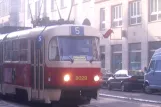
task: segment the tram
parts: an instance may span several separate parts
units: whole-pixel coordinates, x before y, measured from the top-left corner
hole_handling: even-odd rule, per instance
[[[77,26],[75,25],[60,25],[56,26],[52,26],[36,28],[18,31],[0,35],[0,73],[1,77],[0,82],[0,93],[5,96],[6,95],[14,95],[16,99],[27,101],[40,101],[45,103],[49,103],[62,101],[66,101],[71,102],[75,101],[82,102],[79,104],[84,104],[84,102],[90,103],[90,99],[97,99],[98,95],[98,91],[100,87],[100,74],[101,76],[100,68],[101,70],[99,47],[99,39],[101,35],[99,31],[94,28],[90,26],[82,25]]]

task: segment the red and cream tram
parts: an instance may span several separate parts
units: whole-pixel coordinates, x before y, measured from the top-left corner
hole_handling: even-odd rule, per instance
[[[99,38],[101,34],[97,30],[92,27],[88,26],[62,25],[58,26],[55,26],[36,28],[20,31],[18,31],[6,34],[0,35],[0,71],[1,75],[0,88],[0,92],[4,95],[13,94],[18,100],[33,101],[42,101],[45,103],[50,103],[54,101],[64,101],[68,99],[70,101],[76,100],[79,101],[83,101],[82,98],[89,103],[92,98],[96,99],[98,95],[98,91],[100,86],[100,80],[99,82],[100,74],[100,70],[99,47]]]

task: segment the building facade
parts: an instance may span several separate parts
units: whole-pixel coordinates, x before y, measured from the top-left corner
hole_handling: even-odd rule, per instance
[[[23,0],[0,0],[0,26],[25,26],[24,23],[25,18],[24,15],[24,7],[23,9],[25,1]]]
[[[147,66],[154,51],[161,46],[161,31],[159,28],[161,25],[161,0],[74,0],[74,5],[70,17],[71,20],[75,19],[76,24],[82,24],[85,19],[89,19],[92,26],[98,29],[103,35],[110,27],[114,32],[110,37],[106,39],[100,36],[101,42],[100,50],[101,52],[102,70],[107,70],[111,72],[114,72],[119,69],[139,70],[143,70],[144,67]],[[24,26],[28,27],[32,26],[31,21],[36,18],[40,16],[41,17],[48,16],[52,20],[56,20],[60,18],[60,16],[57,7],[59,8],[60,12],[62,18],[67,19],[70,11],[71,5],[72,0],[23,0],[24,2],[21,6],[23,5],[23,8],[21,13],[21,17],[19,22],[22,22]],[[30,4],[31,9],[32,10],[28,9]],[[0,22],[1,24],[1,17]]]
[[[139,70],[143,70],[143,69],[146,65],[147,67],[149,62],[152,55],[156,49],[161,47],[160,36],[161,38],[161,31],[159,30],[159,26],[161,26],[161,0],[111,0],[105,1],[101,0],[97,0],[95,7],[96,7],[95,12],[100,14],[100,16],[96,15],[96,19],[98,19],[96,27],[98,27],[102,33],[106,33],[105,32],[108,28],[112,28],[114,32],[109,39],[102,39],[101,44],[101,48],[106,48],[104,49],[105,57],[106,55],[105,60],[103,68],[105,68],[112,72],[114,72],[119,69]]]

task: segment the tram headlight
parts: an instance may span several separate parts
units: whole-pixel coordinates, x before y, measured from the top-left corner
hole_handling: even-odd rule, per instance
[[[65,76],[64,74],[64,81],[67,82],[70,80],[70,75],[66,74]]]
[[[95,77],[94,75],[94,81],[96,81],[96,82],[100,80],[100,78],[97,74]]]

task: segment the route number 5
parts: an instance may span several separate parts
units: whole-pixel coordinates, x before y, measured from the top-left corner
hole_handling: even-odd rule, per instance
[[[78,36],[80,33],[80,28],[79,27],[75,27],[75,32]]]
[[[40,42],[41,42],[42,39],[40,35],[38,38],[39,43]]]
[[[84,28],[81,26],[72,26],[71,29],[71,35],[79,36],[83,36],[84,34]]]

